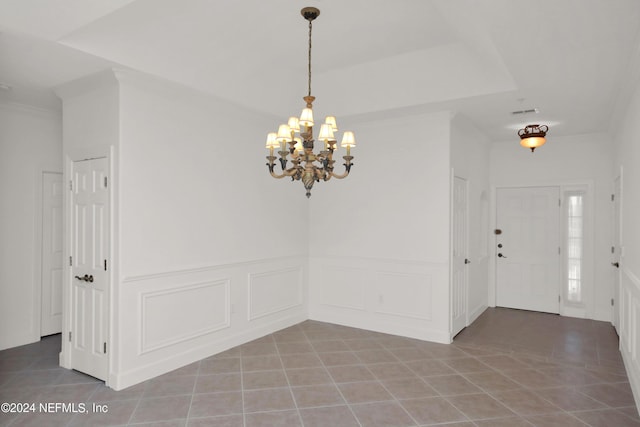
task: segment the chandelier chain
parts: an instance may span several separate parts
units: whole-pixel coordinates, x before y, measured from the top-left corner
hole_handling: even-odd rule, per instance
[[[312,20],[309,20],[309,33],[308,54],[308,96],[311,96],[311,60],[312,38]]]

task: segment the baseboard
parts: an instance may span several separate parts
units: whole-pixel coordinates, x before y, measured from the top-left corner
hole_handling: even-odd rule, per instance
[[[317,321],[324,322],[367,330],[377,332],[401,336],[421,340],[447,344],[451,343],[448,331],[437,330],[415,326],[410,326],[392,323],[385,319],[358,318],[354,316],[342,315],[320,311],[315,311],[309,315],[309,319]]]
[[[628,379],[631,387],[634,398],[635,403],[637,408],[640,408],[640,371],[634,368],[634,366],[630,352],[625,349],[622,345],[620,349]]]
[[[468,319],[467,326],[469,326],[479,317],[481,316],[488,307],[486,304],[482,304],[470,312]]]

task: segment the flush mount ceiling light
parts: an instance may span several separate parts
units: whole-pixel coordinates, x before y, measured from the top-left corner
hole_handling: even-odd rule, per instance
[[[321,180],[326,181],[332,178],[342,179],[349,175],[353,158],[350,154],[350,148],[356,146],[353,132],[345,131],[341,142],[341,147],[346,148],[345,163],[345,172],[338,174],[334,173],[334,164],[333,155],[337,148],[337,140],[333,134],[338,131],[335,116],[326,116],[325,123],[320,126],[318,138],[324,145],[324,149],[317,154],[313,152],[314,147],[313,130],[314,123],[312,105],[315,97],[311,95],[311,47],[312,21],[318,17],[320,13],[319,9],[312,7],[306,7],[301,10],[302,17],[309,22],[308,65],[308,95],[302,98],[306,102],[306,106],[299,117],[291,116],[287,123],[279,125],[278,132],[268,133],[266,143],[269,153],[267,166],[271,175],[275,178],[291,177],[292,181],[301,179],[306,190],[306,197],[310,197],[313,184]],[[273,154],[275,148],[280,148],[280,163],[283,172],[279,175],[274,171],[276,158]],[[287,159],[291,160],[292,166],[287,168]]]
[[[530,148],[532,153],[537,148],[541,146],[546,142],[545,137],[548,130],[548,126],[544,125],[532,124],[533,125],[528,125],[518,131],[518,135],[519,135],[521,139],[520,143],[522,147]]]

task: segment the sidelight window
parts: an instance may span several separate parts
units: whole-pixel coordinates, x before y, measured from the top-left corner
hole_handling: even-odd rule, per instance
[[[584,192],[567,192],[565,195],[566,217],[566,263],[565,267],[566,275],[566,289],[568,302],[573,303],[582,303],[582,290],[584,239]]]

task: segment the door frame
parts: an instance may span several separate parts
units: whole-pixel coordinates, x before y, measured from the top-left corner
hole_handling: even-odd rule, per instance
[[[494,231],[497,227],[497,189],[509,188],[552,187],[559,187],[561,200],[567,191],[575,190],[577,188],[584,188],[587,199],[585,226],[585,239],[587,243],[585,250],[585,263],[587,267],[584,271],[585,278],[588,285],[585,294],[584,307],[576,307],[566,304],[565,298],[560,299],[559,314],[563,316],[595,319],[595,220],[595,205],[594,180],[588,180],[548,181],[542,180],[534,182],[511,182],[503,184],[495,184],[491,185],[490,218],[489,240],[493,249],[489,251],[489,282],[488,303],[489,307],[496,307],[497,297],[497,265],[496,238]],[[566,244],[564,236],[566,236],[566,225],[561,217],[560,231],[561,237],[560,245],[562,254],[566,253]],[[561,260],[559,286],[558,292],[564,296],[563,281],[565,268],[564,264]]]
[[[117,350],[117,341],[115,335],[115,312],[114,307],[116,268],[116,236],[115,206],[117,182],[115,178],[115,147],[96,147],[89,149],[74,149],[65,151],[63,182],[67,189],[63,193],[63,251],[64,255],[63,264],[63,293],[62,343],[60,357],[60,366],[69,369],[73,369],[71,357],[71,343],[68,339],[72,324],[73,317],[72,312],[73,308],[72,301],[72,284],[73,280],[69,263],[72,247],[72,207],[73,199],[69,190],[69,183],[72,179],[74,162],[99,158],[107,158],[109,174],[109,185],[107,189],[109,197],[109,213],[108,254],[109,268],[107,272],[108,301],[107,314],[107,338],[109,345],[109,350],[107,354],[107,374],[104,385],[109,385],[114,369],[115,354]]]
[[[60,168],[54,166],[44,165],[36,169],[34,181],[36,184],[34,206],[34,230],[33,275],[32,279],[33,295],[32,338],[32,342],[40,341],[41,337],[41,324],[42,284],[42,273],[43,225],[43,186],[44,174],[48,173],[64,175]]]

